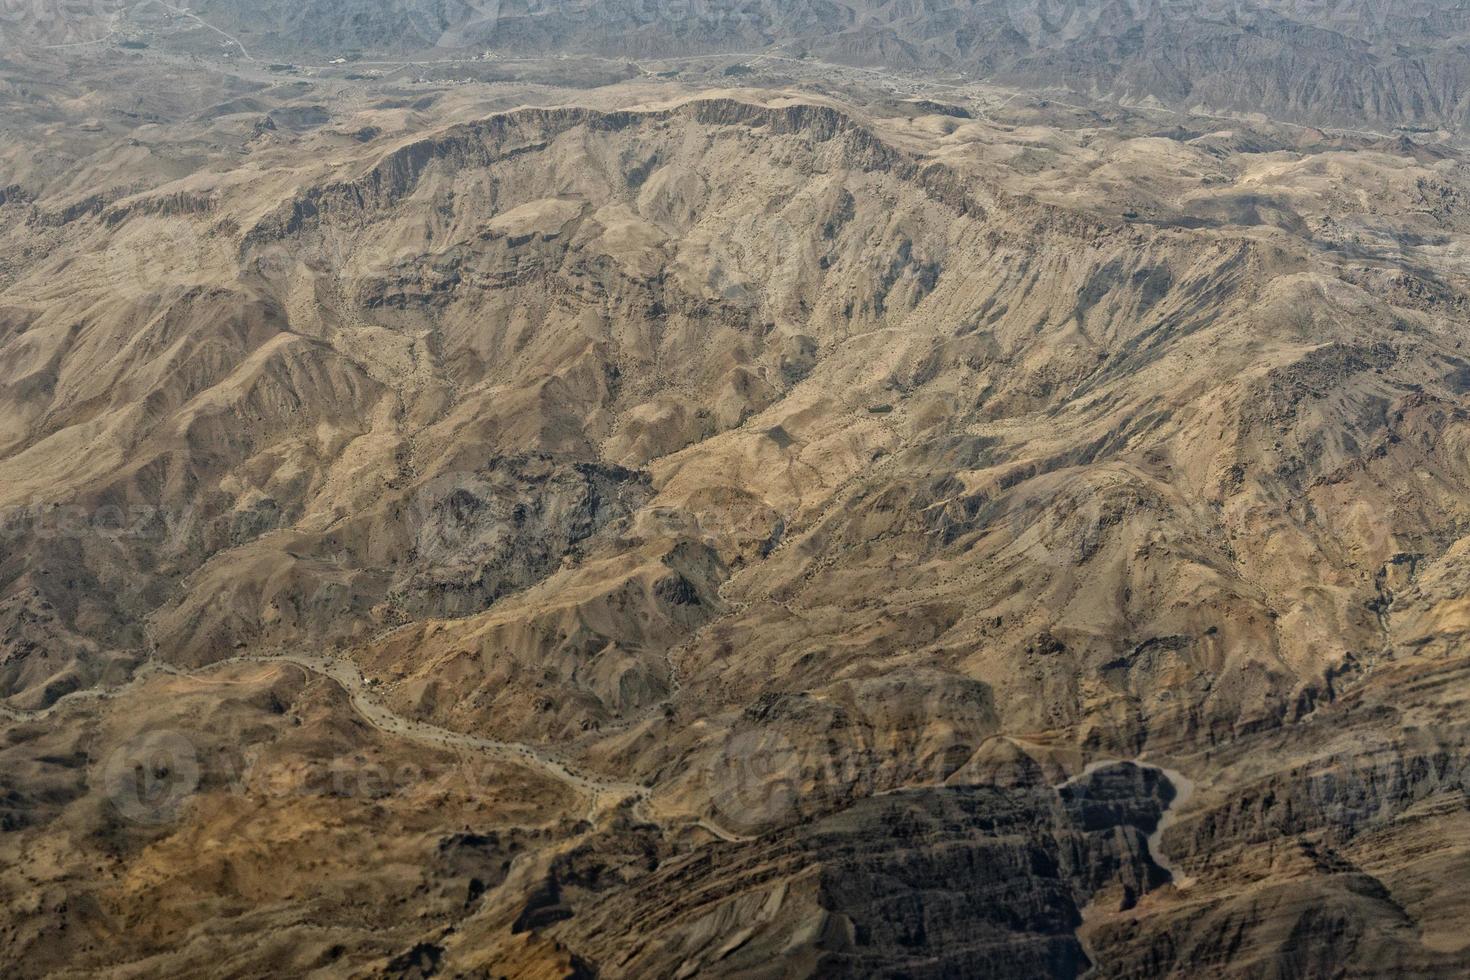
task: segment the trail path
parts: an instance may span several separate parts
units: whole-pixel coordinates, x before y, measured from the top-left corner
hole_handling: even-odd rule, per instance
[[[346,660],[306,654],[285,653],[268,655],[239,656],[187,671],[153,660],[142,666],[127,684],[114,688],[94,688],[67,694],[45,709],[32,711],[0,707],[0,717],[17,722],[41,721],[82,701],[113,699],[159,673],[185,677],[201,677],[235,664],[287,664],[326,677],[340,685],[349,696],[353,709],[376,730],[432,747],[464,749],[491,755],[535,770],[578,791],[589,798],[588,819],[633,797],[640,807],[649,790],[643,785],[585,774],[536,746],[460,733],[396,714],[370,696],[368,684],[357,665]]]
[[[117,688],[94,688],[67,694],[45,709],[29,711],[0,707],[0,717],[21,723],[45,720],[62,709],[84,701],[114,698],[161,672],[182,677],[201,677],[233,664],[287,664],[331,679],[347,693],[354,711],[376,730],[432,747],[464,749],[489,755],[533,769],[589,798],[587,819],[594,822],[599,815],[631,799],[633,815],[657,823],[648,813],[649,788],[641,784],[584,773],[540,747],[457,732],[397,714],[371,696],[369,685],[360,668],[352,661],[308,654],[281,653],[233,657],[189,672],[155,660],[142,665],[127,684]],[[1146,841],[1155,862],[1170,874],[1177,888],[1187,889],[1193,880],[1181,875],[1162,849],[1162,834],[1176,820],[1177,810],[1193,791],[1193,783],[1177,771],[1136,759],[1098,759],[1053,788],[1060,789],[1104,767],[1127,762],[1162,773],[1177,791]],[[690,822],[727,843],[745,843],[757,838],[732,832],[701,816]],[[1027,740],[1004,735],[1018,745],[1035,745]]]
[[[236,37],[210,23],[188,9],[175,6],[163,0],[151,0],[175,14],[192,20],[202,27],[219,35],[238,48],[243,57],[251,62],[256,60],[250,53],[242,42]]]
[[[634,782],[618,781],[583,773],[539,748],[525,743],[498,740],[456,732],[396,714],[370,696],[367,682],[358,666],[350,661],[313,655],[286,653],[232,658],[211,666],[208,670],[239,663],[287,663],[329,678],[341,686],[349,695],[352,706],[363,720],[379,731],[433,747],[468,749],[524,765],[567,785],[589,797],[589,818],[630,798],[640,800],[647,795],[647,788]]]

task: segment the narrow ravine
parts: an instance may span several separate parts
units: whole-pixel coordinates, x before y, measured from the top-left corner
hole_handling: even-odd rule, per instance
[[[1181,875],[1162,849],[1162,836],[1166,829],[1177,821],[1179,807],[1194,793],[1194,783],[1177,770],[1144,761],[1140,756],[1127,759],[1108,758],[1090,762],[1082,770],[1052,787],[1057,791],[1083,780],[1099,770],[1122,764],[1131,764],[1139,768],[1155,771],[1167,779],[1175,794],[1161,812],[1155,827],[1146,839],[1151,859],[1170,875],[1172,885],[1182,890],[1191,886],[1193,879]]]
[[[1167,828],[1177,821],[1180,808],[1194,793],[1194,782],[1176,770],[1144,761],[1140,756],[1128,759],[1103,759],[1090,762],[1082,770],[1052,787],[1058,791],[1088,777],[1099,770],[1122,764],[1131,764],[1139,768],[1153,770],[1165,778],[1173,789],[1174,795],[1160,813],[1154,829],[1145,839],[1150,859],[1170,876],[1170,883],[1177,889],[1186,891],[1193,883],[1193,878],[1182,875],[1162,848],[1162,837]],[[1096,974],[1100,961],[1087,936],[1086,924],[1094,916],[1093,901],[1079,909],[1083,926],[1074,932],[1078,942],[1091,965],[1080,976],[1083,980]]]
[[[1169,873],[1173,886],[1179,890],[1186,890],[1192,886],[1194,879],[1181,873],[1163,849],[1162,838],[1164,832],[1178,820],[1181,807],[1194,793],[1194,782],[1176,770],[1148,763],[1135,759],[1134,764],[1144,768],[1151,768],[1165,777],[1174,788],[1175,794],[1167,807],[1162,811],[1154,830],[1147,838],[1149,852],[1155,863]]]

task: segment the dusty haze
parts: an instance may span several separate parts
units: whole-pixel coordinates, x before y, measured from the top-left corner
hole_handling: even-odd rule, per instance
[[[1468,973],[1470,587],[1470,7],[1452,3],[798,3],[154,2],[7,0],[0,11],[0,972],[15,977],[1449,977]]]

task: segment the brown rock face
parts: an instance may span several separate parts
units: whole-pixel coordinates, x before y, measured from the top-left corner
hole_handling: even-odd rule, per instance
[[[0,957],[5,976],[870,977],[1455,976],[1470,972],[1467,668],[1470,490],[1467,158],[1455,138],[1371,132],[1383,120],[1458,124],[1453,51],[1411,78],[1412,45],[1343,62],[1359,35],[1314,33],[1272,8],[1188,32],[1170,7],[1140,40],[1129,12],[1066,36],[1003,33],[981,6],[906,14],[759,6],[676,61],[470,59],[484,9],[433,7],[444,50],[406,64],[336,51],[300,67],[257,60],[332,15],[316,46],[423,26],[426,7],[256,4],[108,13],[102,37],[54,39],[1,60],[0,365]],[[672,57],[661,27],[591,42],[626,13],[602,4],[559,47]],[[884,73],[899,63],[1086,89],[1091,109],[969,80]],[[1264,94],[1259,107],[1349,130],[1207,116]],[[1420,45],[1460,29],[1443,11],[1398,28]],[[503,18],[528,48],[565,9]],[[735,59],[746,42],[803,42]]]

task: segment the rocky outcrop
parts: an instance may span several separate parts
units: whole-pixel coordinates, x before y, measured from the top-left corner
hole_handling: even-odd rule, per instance
[[[1143,843],[1172,792],[1167,782],[1140,769],[1126,766],[1097,772],[1059,792],[1041,786],[1003,791],[991,787],[909,791],[866,800],[823,820],[750,843],[715,845],[697,858],[669,861],[631,889],[604,896],[585,886],[570,898],[571,917],[551,931],[609,976],[687,975],[699,972],[757,976],[868,976],[900,973],[913,976],[1080,976],[1093,964],[1076,936],[1084,906],[1105,889],[1126,907],[1167,879]]]
[[[1463,713],[1470,480],[1460,151],[1289,127],[975,97],[969,118],[894,98],[883,77],[809,96],[796,88],[691,94],[652,77],[543,108],[493,111],[523,98],[386,79],[316,115],[329,87],[359,92],[324,68],[315,83],[256,89],[248,103],[148,130],[189,174],[98,198],[152,155],[80,154],[53,179],[22,171],[36,213],[71,219],[9,223],[0,306],[0,555],[0,696],[4,696],[0,958],[34,972],[210,972],[266,973],[1039,975],[1280,974],[1454,973],[1463,963]],[[200,784],[155,824],[127,818],[116,794],[190,770],[111,752],[158,750],[162,731],[192,739]],[[1002,69],[1047,50],[1140,43],[1122,15],[1066,42],[1018,31]],[[895,13],[827,39],[857,53],[904,18]],[[960,34],[884,49],[922,64],[936,46],[963,66]],[[1290,30],[1286,40],[1336,59],[1357,46]],[[260,115],[279,108],[282,128],[244,143]]]

